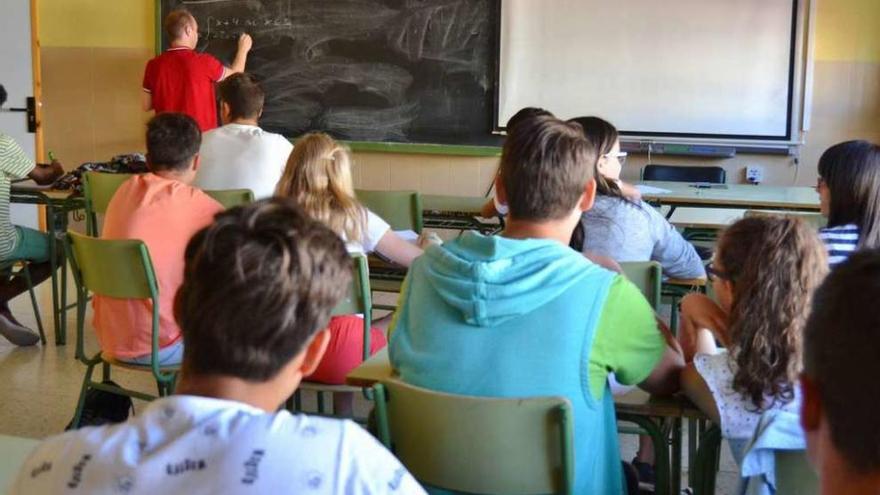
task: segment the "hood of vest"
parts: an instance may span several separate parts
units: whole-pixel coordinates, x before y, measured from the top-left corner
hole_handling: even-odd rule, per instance
[[[500,236],[486,236],[473,232],[467,232],[455,240],[440,246],[434,246],[426,250],[423,261],[427,279],[442,299],[461,313],[465,322],[477,326],[494,326],[532,311],[548,303],[588,276],[592,271],[602,269],[587,260],[583,255],[556,241],[545,239],[511,239]]]

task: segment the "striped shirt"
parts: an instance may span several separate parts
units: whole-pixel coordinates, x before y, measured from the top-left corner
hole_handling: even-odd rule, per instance
[[[854,224],[846,224],[832,227],[820,228],[819,235],[828,250],[829,265],[833,267],[847,259],[857,248],[859,240],[859,227]]]
[[[13,252],[18,241],[18,234],[10,219],[10,189],[12,180],[26,177],[36,166],[33,160],[29,158],[18,144],[9,136],[0,131],[0,259],[4,258]]]

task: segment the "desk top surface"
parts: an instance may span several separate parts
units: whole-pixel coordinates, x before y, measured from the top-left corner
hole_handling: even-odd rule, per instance
[[[640,184],[669,191],[643,193],[643,199],[658,202],[662,204],[700,204],[752,208],[790,208],[810,210],[819,210],[819,195],[812,187],[792,187],[734,184],[724,184],[720,187],[698,188],[689,183],[662,181],[645,181]]]
[[[655,417],[684,417],[705,418],[705,416],[688,401],[679,397],[652,397],[647,393],[639,389],[635,389],[625,394],[615,397],[615,407],[618,412]],[[387,348],[379,351],[348,374],[346,378],[346,383],[353,386],[368,387],[378,382],[392,378],[394,374],[389,359]]]

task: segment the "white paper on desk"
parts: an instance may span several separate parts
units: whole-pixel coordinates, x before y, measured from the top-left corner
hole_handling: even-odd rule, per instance
[[[415,231],[411,230],[396,230],[393,232],[406,241],[415,244],[417,244],[419,236]]]
[[[643,194],[667,194],[673,192],[670,190],[661,188],[648,185],[641,184],[637,184],[635,187]]]

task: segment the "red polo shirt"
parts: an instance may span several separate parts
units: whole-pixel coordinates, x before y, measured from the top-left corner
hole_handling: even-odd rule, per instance
[[[143,90],[151,94],[153,107],[156,113],[169,112],[178,112],[187,114],[194,118],[203,132],[217,127],[217,115],[214,83],[222,78],[224,67],[216,58],[208,54],[198,53],[188,47],[170,48],[148,62],[144,73]]]

